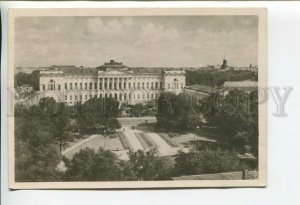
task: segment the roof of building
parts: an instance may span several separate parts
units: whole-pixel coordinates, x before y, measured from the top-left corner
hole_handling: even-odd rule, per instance
[[[197,84],[192,84],[194,85],[190,85],[185,88],[190,89],[191,89],[191,90],[204,92],[209,93],[215,92],[216,90],[216,89],[210,86]]]
[[[258,82],[256,81],[227,81],[225,82],[224,83],[224,87],[240,88],[258,87]]]
[[[86,67],[77,67],[73,65],[53,65],[46,68],[46,73],[49,71],[63,71],[64,74],[74,75],[83,74],[90,74],[92,75],[97,74],[98,71],[107,72],[115,71],[119,71],[131,73],[135,75],[161,75],[164,73],[163,72],[172,74],[173,73],[177,73],[179,74],[183,72],[182,70],[173,68],[161,67],[129,67],[125,65],[122,64],[122,62],[117,62],[113,60],[108,61],[110,62],[106,62],[102,65],[97,67],[92,68]]]
[[[156,74],[162,74],[163,70],[163,68],[157,68],[141,67],[133,67],[129,69],[132,70],[134,73],[139,74],[151,73]]]
[[[106,68],[121,69],[128,68],[128,66],[122,64],[122,62],[117,62],[113,60],[108,61],[110,62],[106,62],[102,65],[97,67],[97,69],[108,69]]]
[[[243,180],[243,172],[241,171],[239,172],[233,172],[219,173],[211,174],[193,175],[189,175],[176,177],[172,177],[173,180]],[[248,171],[247,174],[247,179],[257,179],[258,177],[258,171]]]

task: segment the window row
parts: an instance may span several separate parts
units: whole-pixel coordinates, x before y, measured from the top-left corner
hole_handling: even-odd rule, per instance
[[[69,100],[71,101],[73,100],[78,101],[88,100],[94,97],[98,97],[103,98],[104,96],[105,98],[112,97],[110,98],[114,97],[117,100],[125,100],[130,99],[128,100],[134,99],[132,100],[139,99],[158,99],[159,95],[159,94],[132,94],[127,95],[126,93],[124,94],[114,94],[114,96],[111,92],[111,94],[103,94],[105,95],[100,94],[99,97],[97,94],[95,95],[78,95],[80,96],[74,95],[68,95],[70,96],[65,95],[65,101]],[[84,96],[84,100],[83,98]]]
[[[49,84],[48,86],[48,90],[61,90],[61,85]],[[42,85],[42,90],[45,91],[46,89],[46,87],[43,83]]]
[[[169,82],[168,85],[168,89],[178,89],[179,88],[179,84],[180,83],[176,82],[171,84]],[[181,83],[181,89],[185,88],[184,87],[183,83]]]
[[[80,89],[89,89],[91,90],[96,89],[94,90],[101,89],[99,90],[106,89],[114,90],[121,89],[145,89],[162,89],[163,86],[161,81],[159,84],[158,82],[153,82],[149,83],[149,82],[144,83],[146,82],[139,83],[141,82],[134,83],[136,82],[130,83],[131,82],[125,83],[119,83],[113,82],[115,83],[110,82],[110,83],[105,82],[100,84],[96,83],[72,83],[65,83],[65,90]]]
[[[117,83],[111,84],[113,83],[109,83],[99,84],[99,88],[100,90],[105,89],[115,90],[120,89],[127,89],[127,85],[129,90],[130,89],[162,89],[163,87],[162,82],[158,83],[159,82],[149,84],[147,81],[147,83],[141,82],[143,83],[124,83],[122,88],[122,84],[117,85]],[[83,88],[83,83],[79,83],[79,88],[77,83],[74,83],[74,88],[75,90],[80,89],[88,89],[93,90],[93,89],[97,90],[98,88],[98,84],[94,82],[94,86],[93,88],[93,83],[85,83]],[[51,84],[48,85],[48,90],[61,90],[61,85]],[[177,82],[175,83],[168,83],[168,89],[178,89],[179,87],[179,83]],[[73,90],[73,83],[65,83],[65,90]],[[46,91],[46,86],[42,83],[42,90]],[[181,88],[185,88],[182,82],[180,85]]]

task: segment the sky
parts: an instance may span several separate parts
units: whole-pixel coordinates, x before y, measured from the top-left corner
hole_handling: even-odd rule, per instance
[[[70,17],[16,17],[15,22],[15,66],[22,66],[74,65],[78,66],[95,67],[103,64],[111,59],[132,67],[196,67],[221,64],[224,56],[230,66],[242,66],[257,65],[258,59],[258,16],[156,16],[120,17],[116,16],[106,17]]]

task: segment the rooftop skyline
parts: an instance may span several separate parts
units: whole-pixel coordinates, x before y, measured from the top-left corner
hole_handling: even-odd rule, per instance
[[[257,65],[258,59],[258,16],[157,16],[145,17],[140,17],[16,17],[15,22],[15,66],[37,66],[60,65],[71,65],[93,67],[99,66],[112,59],[132,67],[196,67],[221,64],[224,57],[228,60],[228,66],[242,66]]]

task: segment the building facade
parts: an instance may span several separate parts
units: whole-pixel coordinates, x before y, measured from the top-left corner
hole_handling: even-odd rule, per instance
[[[135,104],[138,103],[145,103],[156,100],[157,100],[161,92],[173,92],[178,94],[184,90],[185,86],[185,71],[181,70],[160,69],[162,70],[154,69],[152,73],[149,69],[145,72],[138,72],[120,63],[111,60],[103,65],[96,68],[86,68],[71,66],[54,66],[46,70],[40,72],[40,97],[53,97],[60,102],[64,102],[69,105],[73,105],[78,102],[83,103],[94,97],[104,98],[113,97],[121,103]]]

